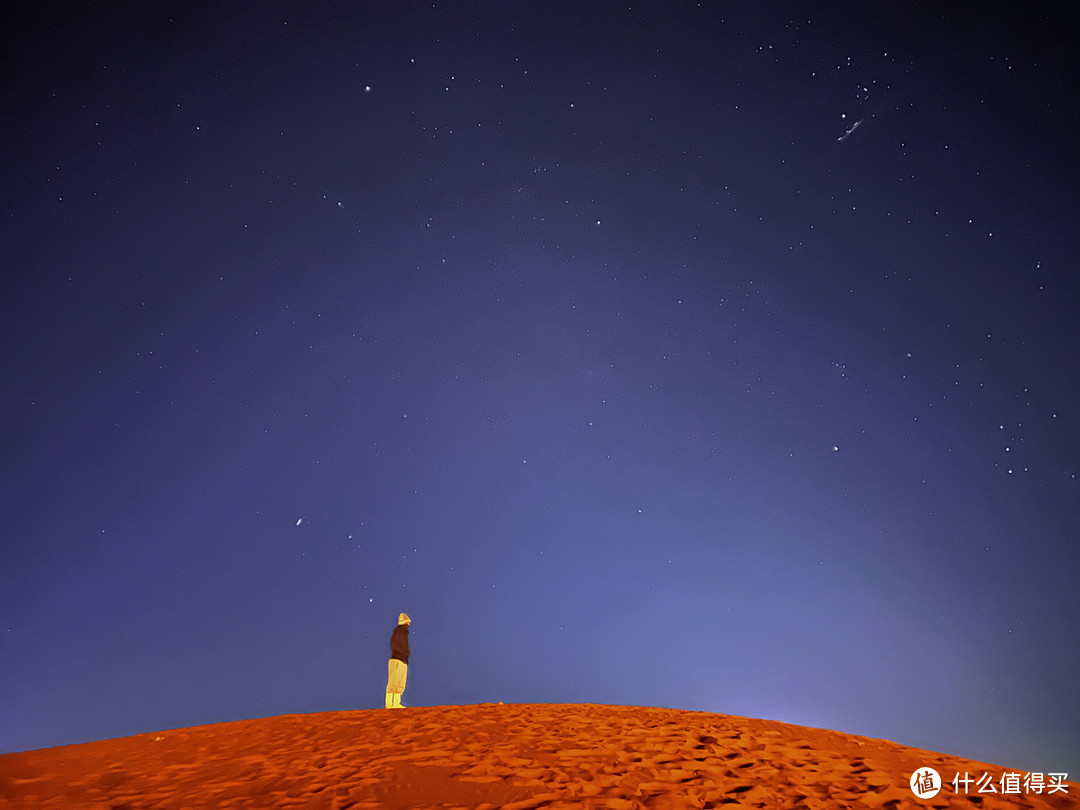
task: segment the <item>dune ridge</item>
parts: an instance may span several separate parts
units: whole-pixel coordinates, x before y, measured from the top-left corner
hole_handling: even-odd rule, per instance
[[[770,721],[692,711],[588,704],[482,704],[478,705],[330,712],[224,723],[0,756],[0,808],[291,808],[505,808],[512,810],[551,808],[894,808],[906,807],[1080,808],[1080,790],[1075,782],[1064,782],[1066,791],[1002,795],[1000,778],[1014,769],[902,746],[891,742]],[[918,799],[908,785],[913,770],[934,767],[945,783],[936,798]],[[980,793],[974,781],[963,796],[950,783],[955,773],[992,777],[1000,793]]]

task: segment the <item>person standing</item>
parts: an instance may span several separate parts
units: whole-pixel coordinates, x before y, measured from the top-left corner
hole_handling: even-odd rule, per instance
[[[407,613],[399,613],[398,623],[392,634],[390,643],[391,655],[388,664],[388,678],[386,690],[386,708],[404,708],[401,700],[406,684],[408,665],[410,652],[408,638],[408,633],[411,620]]]

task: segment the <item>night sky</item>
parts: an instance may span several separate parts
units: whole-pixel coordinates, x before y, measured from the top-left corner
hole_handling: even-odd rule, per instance
[[[1075,32],[1055,6],[918,3],[391,3],[86,4],[17,3],[3,21],[0,470],[0,752],[242,718],[382,706],[390,635],[400,610],[413,617],[407,706],[489,702],[586,702],[691,708],[835,729],[1035,771],[1080,771],[1080,161]]]

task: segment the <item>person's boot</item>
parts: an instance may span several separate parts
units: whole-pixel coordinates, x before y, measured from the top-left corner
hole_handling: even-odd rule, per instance
[[[385,708],[389,709],[394,707],[394,694],[390,692],[387,692],[385,698]]]
[[[392,708],[405,708],[401,701],[402,693],[396,693],[393,697],[393,703]]]

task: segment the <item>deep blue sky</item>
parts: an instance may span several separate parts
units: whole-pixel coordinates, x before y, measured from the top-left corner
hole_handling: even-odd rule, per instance
[[[763,11],[760,4],[374,3],[122,4],[115,12],[27,3],[4,20],[0,325],[3,391],[0,577],[0,752],[253,716],[382,705],[390,632],[401,609],[414,617],[408,703],[595,702],[693,708],[832,728],[1038,771],[1080,771],[1080,542],[1080,174],[1075,42],[1056,9],[1022,4],[989,17],[965,4],[799,4]]]

